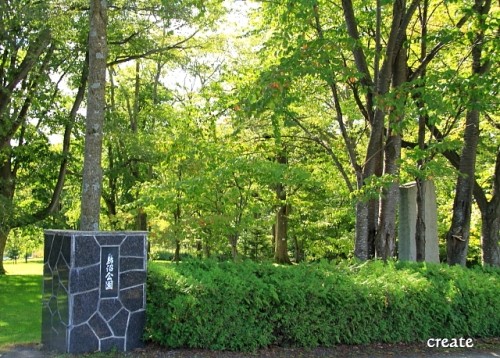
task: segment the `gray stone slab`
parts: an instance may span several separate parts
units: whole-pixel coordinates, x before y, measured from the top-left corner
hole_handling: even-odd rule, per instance
[[[417,190],[416,183],[412,182],[401,186],[400,191],[399,224],[398,258],[401,260],[412,261],[416,261],[416,244],[415,240],[417,211]],[[425,261],[430,262],[439,263],[439,242],[437,228],[437,206],[434,182],[425,180],[423,184],[425,201],[425,235],[426,239],[425,248]]]

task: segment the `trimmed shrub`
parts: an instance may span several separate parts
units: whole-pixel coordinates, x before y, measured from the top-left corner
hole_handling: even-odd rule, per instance
[[[149,263],[146,339],[170,347],[206,348],[220,350],[249,351],[272,345],[310,347],[381,342],[417,342],[430,338],[477,337],[500,336],[498,316],[500,309],[500,270],[479,268],[469,269],[434,264],[369,262],[358,266],[334,265],[327,263],[280,266],[250,262],[237,263],[208,261],[190,261],[177,264]]]

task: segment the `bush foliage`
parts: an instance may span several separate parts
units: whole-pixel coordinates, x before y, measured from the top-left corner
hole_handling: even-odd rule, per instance
[[[249,262],[236,263],[207,261],[189,261],[178,264],[151,263],[149,271],[146,339],[173,348],[183,347],[241,351],[249,351],[271,345],[310,347],[379,342],[417,342],[433,337],[447,338],[458,337],[484,337],[500,335],[498,316],[500,309],[500,270],[479,268],[469,269],[432,264],[371,262],[360,265],[303,264],[292,266],[279,266]]]

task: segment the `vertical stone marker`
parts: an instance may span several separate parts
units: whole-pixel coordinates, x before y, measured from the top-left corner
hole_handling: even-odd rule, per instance
[[[415,182],[411,182],[400,187],[399,233],[398,252],[398,256],[399,260],[416,261],[416,244],[415,239],[417,212],[417,188]],[[439,245],[437,229],[437,205],[436,200],[435,187],[432,181],[424,181],[423,185],[425,189],[425,235],[426,239],[425,248],[425,261],[430,262],[439,263]]]
[[[45,349],[68,353],[80,353],[111,350],[128,351],[143,346],[142,339],[145,317],[146,287],[146,232],[100,232],[45,230],[43,299],[42,318],[42,343]]]

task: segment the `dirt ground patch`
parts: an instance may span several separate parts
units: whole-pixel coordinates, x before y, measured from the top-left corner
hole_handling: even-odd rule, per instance
[[[296,348],[271,347],[248,353],[204,350],[200,349],[171,349],[148,343],[145,348],[124,354],[120,352],[110,353],[99,353],[80,355],[80,357],[93,358],[190,358],[301,358],[333,357],[346,358],[367,357],[380,358],[384,357],[405,358],[430,357],[437,358],[483,358],[500,357],[500,338],[474,339],[474,348],[460,348],[440,349],[427,347],[425,342],[409,344],[381,344],[359,345],[340,345],[333,347],[325,347],[312,349]],[[77,355],[50,353],[42,351],[40,345],[32,344],[9,347],[0,352],[0,358],[68,358],[77,357]]]
[[[148,345],[142,352],[137,352],[134,357],[174,357],[185,358],[189,357],[204,358],[232,358],[245,357],[280,358],[297,357],[301,358],[334,357],[350,358],[361,357],[455,357],[500,357],[500,338],[476,340],[474,349],[469,348],[439,349],[427,347],[425,343],[415,344],[381,344],[359,345],[339,345],[334,347],[309,349],[296,348],[271,347],[251,353],[227,352],[200,350],[170,350],[166,351],[164,348],[152,345]]]

